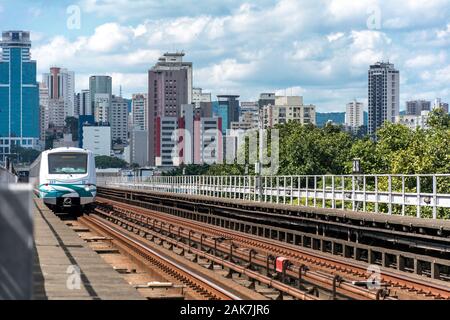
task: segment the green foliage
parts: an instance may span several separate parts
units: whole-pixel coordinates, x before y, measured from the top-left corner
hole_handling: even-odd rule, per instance
[[[39,156],[41,152],[34,149],[28,148],[24,148],[18,145],[14,145],[11,149],[11,154],[10,158],[12,162],[18,164],[16,163],[30,164],[36,160]]]
[[[375,142],[366,136],[361,138],[353,137],[338,126],[328,125],[323,128],[319,128],[312,125],[304,125],[294,122],[275,126],[279,131],[280,142],[279,167],[278,175],[350,174],[352,169],[352,159],[361,158],[361,167],[364,174],[381,174],[385,173],[402,174],[450,173],[450,116],[439,109],[435,109],[430,114],[428,124],[431,128],[427,130],[411,130],[400,124],[385,123],[377,132],[377,138]],[[212,165],[206,173],[212,175],[237,175],[244,174],[244,165],[230,164]],[[249,146],[247,142],[246,145],[241,147],[239,152],[244,152],[248,156]],[[254,173],[253,162],[249,164],[249,175]]]
[[[163,173],[163,176],[182,176],[183,174],[183,170],[185,175],[201,175],[205,174],[208,170],[209,169],[209,165],[205,164],[200,165],[192,164],[187,165],[183,164],[182,165],[167,172]]]
[[[127,168],[128,164],[127,162],[116,157],[104,156],[98,156],[96,157],[95,158],[96,168],[104,169],[109,168],[119,168],[124,169],[122,168]]]
[[[429,126],[435,129],[449,129],[450,127],[450,114],[446,113],[444,109],[442,108],[435,108],[430,112],[429,117],[427,123]]]
[[[244,175],[245,171],[244,166],[240,165],[236,164],[217,164],[210,166],[207,172],[206,171],[206,175],[226,175],[224,176],[233,175]]]
[[[366,140],[358,140],[351,146],[351,158],[356,157],[361,158],[361,163],[364,173],[416,174],[437,173],[450,173],[450,128],[443,126],[436,126],[426,130],[421,129],[411,130],[404,126],[399,124],[386,123],[377,132],[377,142]],[[347,168],[351,168],[351,164],[347,164]]]
[[[295,122],[291,122],[287,124],[277,127],[280,131],[280,166],[279,175],[286,175],[330,174],[341,174],[345,173],[345,163],[350,160],[350,149],[352,144],[352,140],[351,136],[339,127],[332,125],[328,125],[323,128],[318,128],[312,125],[302,126]]]

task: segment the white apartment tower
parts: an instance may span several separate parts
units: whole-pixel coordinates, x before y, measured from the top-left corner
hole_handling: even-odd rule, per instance
[[[49,96],[48,89],[45,84],[46,83],[41,82],[40,84],[39,82],[39,95],[40,117],[40,140],[44,142],[45,142],[46,136],[45,137],[46,131],[49,127]]]
[[[110,95],[106,93],[96,93],[94,99],[94,113],[95,121],[99,123],[109,123],[110,101]]]
[[[132,99],[132,120],[133,130],[137,130],[146,131],[148,130],[148,94],[133,94]]]
[[[357,131],[359,127],[363,126],[364,122],[364,106],[362,102],[359,102],[355,100],[346,105],[345,123],[349,127],[355,132]]]

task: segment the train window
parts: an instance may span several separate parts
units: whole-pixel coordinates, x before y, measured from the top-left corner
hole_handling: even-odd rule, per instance
[[[49,154],[48,158],[49,170],[49,174],[83,174],[87,173],[87,154],[67,153],[55,153],[53,154]]]

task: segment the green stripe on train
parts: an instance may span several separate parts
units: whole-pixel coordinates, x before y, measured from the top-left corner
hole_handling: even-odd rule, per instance
[[[70,193],[77,193],[79,197],[93,197],[92,191],[96,191],[97,190],[86,191],[85,189],[85,185],[65,184],[54,184],[56,185],[50,184],[47,185],[41,184],[38,189],[41,194],[41,197],[46,198],[58,198]],[[63,187],[71,190],[46,190],[46,187]]]

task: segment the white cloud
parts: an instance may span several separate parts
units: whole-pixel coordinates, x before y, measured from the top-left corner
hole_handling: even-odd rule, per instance
[[[88,40],[87,45],[90,50],[101,52],[107,52],[113,50],[126,44],[131,40],[134,35],[134,31],[130,28],[121,26],[117,23],[108,23],[100,26],[96,28],[95,32]]]
[[[356,1],[352,0],[332,0],[328,1],[328,5],[326,9],[329,14],[331,19],[334,19],[338,21],[352,18],[356,16],[363,17],[368,16],[368,10],[378,5],[378,0],[360,0]]]
[[[186,60],[194,62],[194,85],[210,90],[213,94],[224,93],[241,94],[243,100],[256,99],[259,92],[288,88],[303,94],[308,103],[316,103],[319,108],[339,108],[355,97],[362,100],[367,96],[367,69],[373,62],[390,59],[401,72],[402,94],[409,95],[420,89],[416,84],[425,82],[423,92],[433,92],[431,86],[437,87],[436,91],[442,92],[446,85],[442,80],[430,81],[425,79],[445,79],[447,57],[445,53],[450,42],[450,25],[445,8],[450,9],[450,3],[437,0],[411,2],[404,0],[389,1],[385,0],[304,0],[263,0],[249,4],[239,0],[214,1],[206,0],[200,3],[193,0],[178,1],[136,0],[81,0],[83,11],[89,13],[82,18],[112,22],[99,25],[93,31],[71,39],[71,34],[51,38],[41,45],[33,47],[33,58],[38,60],[39,72],[46,71],[50,65],[61,65],[75,70],[81,77],[76,86],[86,85],[89,74],[110,74],[123,84],[124,92],[141,91],[146,88],[147,70],[155,63],[162,52],[180,50],[186,51]],[[381,10],[382,26],[380,30],[368,30],[366,23],[370,9],[378,4]]]
[[[346,33],[341,32],[337,32],[335,33],[334,33],[327,35],[327,38],[329,42],[333,42],[338,40],[342,38],[345,34]]]
[[[450,22],[448,25],[447,23],[446,29],[442,30],[438,30],[436,33],[437,38],[442,39],[450,37]]]
[[[293,87],[292,87],[281,89],[276,90],[275,93],[278,96],[293,95],[304,96],[307,92],[307,90],[299,86],[295,86]]]
[[[30,14],[33,18],[37,18],[41,16],[42,14],[43,13],[41,8],[37,7],[30,7],[28,10],[29,16]]]
[[[443,52],[441,52],[437,54],[432,54],[418,55],[412,58],[407,60],[405,63],[406,67],[411,68],[423,68],[428,67],[439,64],[439,65],[445,62],[446,58],[446,54]]]
[[[388,19],[387,20],[383,22],[383,28],[401,29],[404,28],[408,27],[410,25],[410,21],[407,18],[403,17],[398,17],[394,18]]]
[[[439,83],[440,82],[449,83],[450,81],[450,65],[448,65],[444,67],[439,69],[435,72],[435,77],[434,75],[433,80]]]
[[[240,63],[233,59],[227,59],[215,64],[209,65],[203,68],[198,69],[195,73],[196,80],[203,83],[209,83],[210,86],[214,86],[218,87],[223,86],[231,86],[238,81],[244,80],[247,77],[253,74],[257,69],[256,62],[246,63]]]

